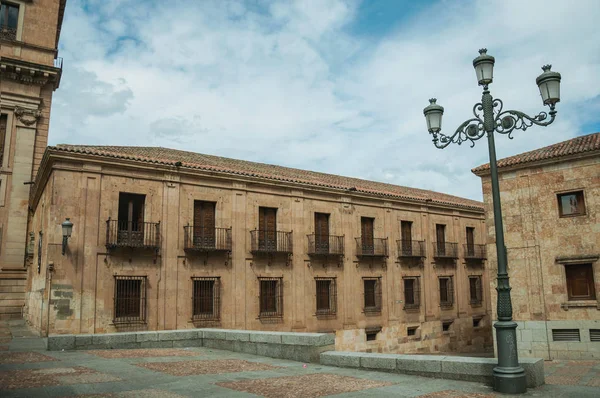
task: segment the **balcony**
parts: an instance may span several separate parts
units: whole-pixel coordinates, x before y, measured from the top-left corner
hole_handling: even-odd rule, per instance
[[[106,236],[106,245],[107,249],[112,249],[120,247],[133,248],[142,248],[159,250],[160,246],[160,223],[142,222],[138,222],[115,220],[110,219],[106,221],[107,225]]]
[[[425,241],[407,240],[397,240],[398,248],[398,258],[422,258],[426,256]]]
[[[375,258],[379,257],[381,258],[388,257],[388,238],[381,238],[363,239],[363,237],[358,237],[360,238],[355,238],[357,246],[357,257],[368,257]]]
[[[464,258],[470,260],[474,260],[478,261],[487,259],[486,252],[486,246],[482,244],[464,244]]]
[[[318,235],[313,234],[307,235],[308,241],[308,256],[317,256],[321,255],[326,256],[332,255],[333,256],[344,256],[344,236],[324,235]]]
[[[210,227],[212,228],[189,226],[184,226],[184,250],[187,252],[230,252],[232,249],[232,232],[231,228],[220,228]]]
[[[16,27],[10,27],[7,25],[0,25],[0,39],[3,40],[12,41],[16,40],[16,37],[17,31]]]
[[[291,254],[293,249],[292,242],[292,232],[258,230],[250,231],[251,237],[251,253],[256,254],[265,253],[269,254],[278,253],[282,253]]]
[[[433,249],[435,258],[446,259],[458,259],[458,243],[438,242],[433,242]]]

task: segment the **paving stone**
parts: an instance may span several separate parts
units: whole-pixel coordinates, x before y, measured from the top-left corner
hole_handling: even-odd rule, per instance
[[[172,348],[174,345],[174,341],[146,341],[139,343],[141,348]]]
[[[195,338],[197,339],[177,340],[172,341],[172,344],[174,348],[185,347],[202,347],[203,345],[203,339],[199,339]]]

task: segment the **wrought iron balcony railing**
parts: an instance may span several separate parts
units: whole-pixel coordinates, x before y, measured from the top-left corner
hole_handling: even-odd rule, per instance
[[[458,259],[458,243],[438,242],[433,242],[434,257],[439,258],[443,258]]]
[[[291,254],[293,250],[292,239],[292,232],[261,230],[250,231],[251,237],[251,253],[286,253]]]
[[[368,239],[361,237],[356,238],[357,250],[357,257],[388,257],[388,238],[376,238]]]
[[[411,258],[421,258],[426,256],[425,241],[407,240],[397,240],[398,248],[398,257]]]
[[[231,228],[224,228],[188,226],[184,226],[184,251],[199,251],[203,252],[216,251],[231,251],[232,247],[232,232]]]
[[[9,40],[13,41],[16,40],[17,29],[6,25],[0,25],[0,39],[5,40]]]
[[[465,259],[479,260],[483,260],[487,258],[486,253],[486,246],[482,244],[464,244],[464,255]]]
[[[325,235],[321,235],[311,234],[307,235],[308,241],[308,255],[344,255],[344,236]]]
[[[107,225],[106,236],[106,246],[108,249],[120,247],[141,248],[149,248],[158,250],[160,247],[160,223],[126,221],[110,219],[106,221]]]

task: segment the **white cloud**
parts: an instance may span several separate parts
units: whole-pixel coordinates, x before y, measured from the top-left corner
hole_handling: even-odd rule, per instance
[[[70,1],[61,36],[61,55],[66,59],[62,85],[55,95],[50,139],[52,144],[59,142],[116,145],[158,145],[384,181],[481,199],[480,181],[469,169],[487,161],[487,142],[479,141],[473,150],[466,145],[435,149],[426,131],[422,109],[433,95],[446,108],[443,131],[449,133],[469,116],[480,96],[471,62],[480,47],[487,46],[496,59],[495,80],[490,89],[505,102],[505,107],[533,114],[543,110],[535,82],[541,65],[549,62],[563,75],[562,96],[557,120],[552,126],[515,133],[515,140],[497,137],[498,155],[503,157],[576,136],[584,124],[596,121],[600,102],[600,34],[594,23],[600,15],[600,3],[594,0],[571,3],[559,1],[440,1],[378,39],[353,34],[352,26],[360,18],[358,2],[341,0],[281,2],[203,1],[138,2],[131,0],[90,1]]]

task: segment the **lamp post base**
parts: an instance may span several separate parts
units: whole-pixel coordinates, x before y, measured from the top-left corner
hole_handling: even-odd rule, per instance
[[[496,332],[498,355],[498,365],[493,370],[493,386],[495,391],[507,394],[521,394],[526,392],[527,388],[525,372],[518,362],[518,356],[516,342],[516,332],[517,324],[513,321],[497,321],[494,325]]]

